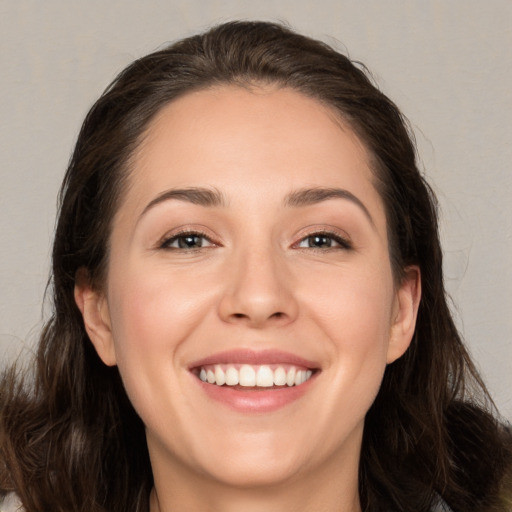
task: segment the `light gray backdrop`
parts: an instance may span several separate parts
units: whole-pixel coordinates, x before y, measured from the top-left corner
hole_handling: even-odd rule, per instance
[[[441,201],[446,283],[456,305],[456,318],[502,412],[512,420],[512,136],[512,2],[508,0],[385,1],[309,0],[152,0],[138,1],[0,0],[0,213],[0,358],[6,362],[24,346],[30,351],[41,325],[41,304],[48,272],[50,245],[54,223],[56,194],[81,121],[90,106],[116,73],[135,58],[157,48],[161,44],[201,30],[214,23],[235,18],[285,20],[299,30],[348,50],[351,57],[368,64],[384,91],[396,101],[414,125],[423,166]]]

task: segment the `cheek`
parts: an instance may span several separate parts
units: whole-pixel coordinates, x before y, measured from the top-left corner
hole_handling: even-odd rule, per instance
[[[186,272],[180,274],[167,272],[164,270],[143,268],[139,270],[131,268],[124,276],[113,276],[109,304],[116,341],[121,351],[127,343],[142,348],[164,343],[168,348],[179,344],[181,338],[186,336],[187,332],[195,327],[209,296],[209,290],[205,288],[203,281],[195,278]]]
[[[329,332],[332,339],[337,340],[351,352],[358,351],[361,345],[377,345],[387,341],[389,337],[394,297],[393,281],[390,273],[383,272],[381,268],[376,267],[374,271],[351,269],[334,272],[326,272],[324,276],[318,273],[312,278],[306,277],[303,287],[303,300],[307,305],[311,315]]]
[[[341,446],[349,434],[363,424],[365,417],[379,390],[386,365],[386,358],[391,326],[391,315],[393,299],[393,284],[391,276],[382,271],[368,272],[369,266],[360,269],[354,267],[316,273],[314,278],[302,275],[301,297],[308,335],[315,336],[328,354],[325,359],[326,365],[323,369],[326,388],[321,400],[315,403],[315,417],[318,424],[329,425],[322,442],[327,446]]]
[[[321,278],[317,275],[314,282],[309,282],[307,288],[310,292],[304,300],[311,323],[316,327],[320,327],[330,354],[333,369],[337,374],[336,379],[345,384],[339,388],[344,390],[348,384],[359,386],[363,389],[367,386],[371,387],[370,394],[377,392],[373,389],[379,386],[386,364],[388,345],[390,339],[394,292],[392,277],[376,266],[373,272],[358,272],[354,269],[350,272],[331,273]]]
[[[113,339],[118,367],[124,386],[132,404],[148,428],[163,424],[173,424],[177,426],[168,436],[179,437],[182,433],[179,427],[180,421],[176,411],[186,411],[190,406],[182,393],[169,393],[169,389],[180,389],[183,377],[182,356],[183,350],[207,316],[206,303],[211,302],[206,294],[200,280],[191,279],[187,274],[169,276],[162,268],[132,265],[129,272],[119,268],[111,274],[109,282],[109,304]]]
[[[123,272],[119,269],[111,275],[109,283],[109,306],[117,364],[131,398],[136,401],[133,395],[142,392],[160,378],[166,381],[173,381],[179,369],[179,355],[181,346],[207,317],[207,306],[210,302],[209,291],[200,280],[189,277],[186,273],[179,276],[161,271],[157,268],[152,270],[132,266],[129,272]]]

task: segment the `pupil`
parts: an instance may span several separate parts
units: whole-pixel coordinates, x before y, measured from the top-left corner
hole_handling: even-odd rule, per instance
[[[320,235],[316,235],[309,238],[309,246],[312,247],[331,247],[331,239],[327,236]]]
[[[178,241],[178,244],[180,248],[189,248],[200,247],[202,246],[201,239],[199,236],[195,235],[185,235],[187,236],[180,237]]]

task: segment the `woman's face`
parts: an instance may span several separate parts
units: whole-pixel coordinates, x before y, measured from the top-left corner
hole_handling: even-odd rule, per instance
[[[353,132],[322,104],[289,89],[263,88],[247,89],[225,86],[188,94],[165,107],[151,124],[133,163],[128,190],[113,222],[108,273],[104,295],[82,286],[76,292],[92,342],[106,364],[117,364],[129,397],[146,426],[148,444],[155,473],[196,475],[236,485],[262,485],[336,470],[354,476],[357,468],[364,417],[377,393],[386,364],[403,355],[412,336],[419,293],[418,272],[411,268],[402,283],[394,283],[390,265],[384,205],[374,186],[366,150]]]

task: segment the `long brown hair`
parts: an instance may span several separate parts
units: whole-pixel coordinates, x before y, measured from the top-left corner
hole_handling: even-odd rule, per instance
[[[249,85],[262,82],[292,88],[329,106],[353,129],[365,145],[372,161],[376,186],[385,203],[391,260],[395,279],[401,280],[404,267],[414,263],[421,268],[423,292],[414,339],[405,356],[387,367],[381,389],[366,418],[360,465],[360,496],[364,511],[429,511],[440,498],[455,511],[506,511],[503,482],[511,463],[510,435],[486,408],[489,398],[452,321],[444,288],[435,199],[417,167],[414,143],[401,112],[372,82],[368,72],[328,46],[275,24],[259,22],[231,22],[181,41],[134,62],[117,77],[91,109],[84,122],[61,189],[59,218],[54,242],[52,279],[53,313],[42,333],[36,359],[35,377],[23,380],[13,367],[5,372],[0,389],[0,490],[17,492],[28,512],[45,511],[147,511],[152,478],[143,425],[126,396],[117,369],[104,366],[88,339],[73,294],[77,273],[84,268],[95,286],[104,283],[112,218],[122,198],[133,155],[149,123],[163,106],[185,93],[219,84]]]

